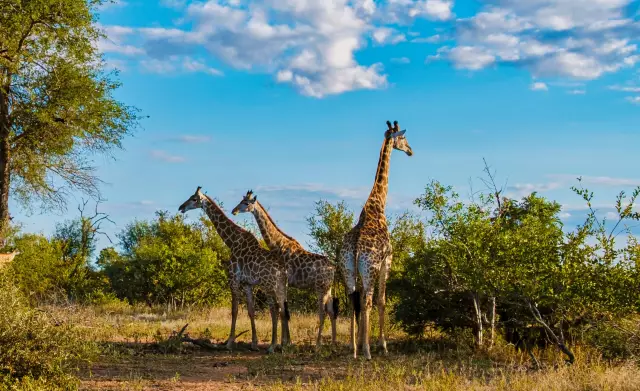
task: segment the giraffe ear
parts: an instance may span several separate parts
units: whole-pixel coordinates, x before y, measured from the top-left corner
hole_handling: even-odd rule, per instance
[[[257,195],[254,195],[252,200],[250,201],[253,203],[257,202]]]
[[[406,130],[401,130],[403,131],[394,132],[392,135],[393,138],[400,137],[398,136],[403,136],[405,134]]]

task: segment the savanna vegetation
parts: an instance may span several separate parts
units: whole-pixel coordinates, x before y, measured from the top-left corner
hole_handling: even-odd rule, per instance
[[[113,246],[98,250],[97,241],[109,216],[100,212],[99,179],[94,173],[93,158],[119,148],[141,119],[138,110],[114,99],[118,74],[108,73],[94,44],[99,35],[95,13],[100,1],[9,0],[0,2],[0,235],[4,254],[19,248],[20,253],[0,270],[0,388],[16,390],[123,389],[271,389],[374,390],[384,389],[494,390],[640,390],[640,246],[630,229],[640,218],[636,204],[640,187],[613,200],[615,218],[604,219],[594,207],[594,195],[577,179],[573,191],[588,212],[580,226],[563,226],[560,205],[534,193],[519,199],[509,198],[495,185],[494,174],[485,166],[484,190],[465,197],[439,181],[430,181],[415,201],[416,211],[389,216],[394,261],[387,286],[389,356],[374,352],[374,361],[351,360],[347,343],[349,307],[340,275],[336,275],[335,294],[341,302],[337,346],[328,343],[317,353],[313,349],[316,330],[315,297],[309,292],[290,290],[292,345],[273,355],[249,351],[241,339],[233,353],[220,348],[230,326],[229,294],[225,272],[230,253],[206,217],[191,224],[180,215],[158,210],[154,219],[130,221],[114,239]],[[318,201],[307,221],[313,250],[337,261],[343,235],[355,224],[355,213],[343,202]],[[85,201],[49,236],[25,232],[10,218],[8,198],[19,201],[24,208],[65,209],[69,191],[80,191],[96,200],[93,212]],[[262,342],[269,340],[270,325],[264,297],[258,291],[258,333]],[[248,318],[240,315],[238,330],[248,330]]]

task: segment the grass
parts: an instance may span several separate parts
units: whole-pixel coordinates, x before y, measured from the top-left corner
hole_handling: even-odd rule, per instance
[[[565,365],[561,356],[552,350],[535,352],[544,365],[543,370],[534,370],[527,354],[517,352],[510,346],[499,343],[491,350],[478,352],[463,343],[454,344],[433,332],[428,340],[418,342],[409,340],[397,329],[389,329],[389,356],[382,356],[372,344],[373,361],[353,360],[348,345],[349,319],[338,318],[338,345],[330,344],[329,321],[325,323],[325,344],[319,353],[314,350],[317,319],[314,315],[292,314],[291,332],[294,345],[270,356],[263,353],[270,340],[270,316],[265,313],[259,315],[256,323],[262,351],[255,352],[239,349],[232,352],[222,351],[211,352],[184,343],[179,351],[163,351],[158,347],[174,332],[189,324],[187,331],[192,337],[205,337],[219,343],[228,337],[231,310],[224,308],[179,311],[167,313],[163,310],[124,306],[100,307],[46,307],[46,311],[83,329],[102,345],[103,353],[95,364],[81,375],[81,390],[238,390],[242,389],[287,390],[460,390],[607,390],[640,390],[640,370],[635,362],[611,362],[603,360],[592,350],[576,347],[577,364],[571,367]],[[248,315],[241,309],[238,319],[238,332],[250,329]],[[249,332],[240,337],[240,342],[249,342],[251,337]],[[375,329],[370,335],[377,336]]]

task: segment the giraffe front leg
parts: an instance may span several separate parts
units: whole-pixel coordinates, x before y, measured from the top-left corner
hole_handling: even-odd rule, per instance
[[[356,271],[355,258],[353,252],[346,248],[342,249],[340,257],[345,281],[345,290],[347,295],[351,301],[353,311],[351,316],[350,335],[350,342],[354,359],[357,358],[356,325],[360,310],[360,301],[359,292],[356,291]]]
[[[273,353],[277,344],[278,314],[279,316],[278,304],[272,299],[270,299],[270,303],[269,305],[272,323],[272,333],[271,344],[267,350],[267,354]]]
[[[380,272],[379,278],[378,295],[378,299],[379,325],[380,330],[379,333],[379,345],[382,349],[383,355],[388,353],[386,341],[384,332],[385,326],[385,318],[386,296],[386,281],[388,277],[388,273],[391,263],[391,256],[390,254],[383,264],[382,270]]]
[[[370,347],[369,343],[370,321],[370,313],[372,308],[373,294],[374,289],[372,285],[364,287],[365,296],[363,302],[364,310],[361,314],[361,320],[360,325],[361,333],[362,353],[367,360],[371,360]]]
[[[234,287],[231,292],[232,300],[232,306],[231,313],[232,317],[231,324],[231,328],[229,337],[227,341],[226,347],[228,350],[232,350],[235,340],[235,333],[236,325],[238,310],[239,294],[238,289]]]
[[[318,351],[322,344],[322,334],[324,326],[325,314],[325,309],[328,301],[327,295],[319,289],[317,292],[318,308],[318,312],[319,322],[317,339],[316,344],[316,351]]]
[[[255,304],[253,294],[252,286],[249,285],[245,287],[245,292],[247,300],[247,309],[251,324],[252,337],[251,350],[258,351],[258,345],[257,332],[255,324]]]

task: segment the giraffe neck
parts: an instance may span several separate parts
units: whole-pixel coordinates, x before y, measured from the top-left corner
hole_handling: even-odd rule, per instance
[[[284,233],[275,223],[268,213],[259,202],[256,202],[256,206],[252,212],[255,218],[261,233],[265,241],[270,249],[278,251],[286,252],[285,250],[299,249],[303,247],[293,238]]]
[[[247,238],[251,237],[257,246],[259,244],[253,235],[246,230],[236,224],[226,216],[224,212],[213,199],[205,195],[205,199],[203,201],[203,208],[214,226],[217,232],[227,247],[233,248],[242,243]]]
[[[373,187],[363,210],[367,210],[367,212],[374,211],[381,212],[383,215],[387,199],[388,187],[388,178],[391,154],[393,149],[393,138],[385,138],[381,150],[374,183]],[[362,212],[359,221],[363,218]]]

